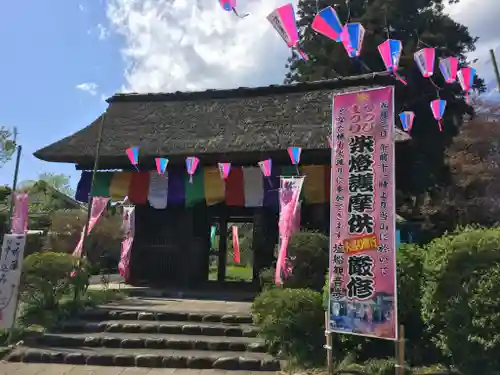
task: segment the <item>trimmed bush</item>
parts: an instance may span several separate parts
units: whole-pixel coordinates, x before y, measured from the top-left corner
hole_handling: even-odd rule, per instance
[[[321,293],[306,289],[289,289],[273,288],[265,291],[256,298],[252,306],[252,311],[255,323],[260,327],[260,335],[265,341],[271,353],[280,354],[289,359],[293,359],[304,366],[323,362],[325,357],[323,346],[324,342],[324,314]]]
[[[292,238],[287,250],[288,257],[293,267],[292,275],[287,278],[284,282],[284,287],[289,288],[308,288],[321,292],[324,284],[324,276],[328,269],[329,253],[328,255],[329,241],[328,237],[321,233],[304,231],[296,233]],[[275,265],[274,267],[262,270],[260,274],[260,281],[262,290],[274,286]]]
[[[48,322],[49,317],[51,318],[58,309],[60,300],[65,294],[69,292],[71,285],[69,277],[77,260],[70,255],[61,253],[45,252],[33,254],[27,257],[24,261],[21,278],[21,290],[20,299],[25,305],[21,319],[24,324],[32,324],[49,325],[54,322]]]
[[[500,228],[478,229],[465,228],[462,232],[444,236],[431,242],[425,249],[426,255],[425,260],[426,278],[422,302],[422,315],[430,330],[435,343],[458,369],[466,373],[489,374],[499,374],[500,360]]]

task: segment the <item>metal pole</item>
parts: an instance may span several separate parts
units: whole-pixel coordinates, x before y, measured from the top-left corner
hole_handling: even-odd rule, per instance
[[[15,168],[14,172],[12,190],[10,202],[9,212],[9,216],[8,216],[10,221],[9,224],[9,230],[11,229],[12,223],[12,217],[15,199],[15,192],[17,188],[17,184],[19,169],[20,159],[22,152],[22,146],[20,145],[18,146],[17,147],[17,151]]]
[[[20,159],[22,152],[22,145],[17,146],[17,151],[15,169],[14,173],[12,189],[10,205],[9,212],[9,232],[12,228],[12,217],[15,198],[15,193],[17,186],[18,175],[19,171]],[[11,345],[13,339],[16,322],[17,312],[19,304],[19,289],[18,289],[15,302],[15,306],[14,310],[13,321],[11,326],[9,332],[7,340],[7,345]],[[17,272],[21,272],[20,268]]]
[[[490,51],[491,58],[493,65],[496,78],[497,82],[497,88],[499,91],[500,93],[500,73],[496,59],[494,50],[492,48]]]
[[[101,117],[98,133],[94,162],[91,180],[91,184],[88,203],[88,209],[86,223],[84,229],[84,234],[82,244],[82,250],[81,257],[83,258],[86,253],[86,245],[88,237],[88,232],[87,228],[88,228],[91,216],[91,212],[93,201],[94,188],[95,182],[96,172],[98,168],[98,161],[100,154],[100,150],[102,141],[102,137],[104,126],[104,122],[107,110],[106,110]]]

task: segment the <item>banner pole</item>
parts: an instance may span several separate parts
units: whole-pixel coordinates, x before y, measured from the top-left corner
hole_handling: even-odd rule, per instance
[[[20,161],[21,156],[22,152],[22,145],[17,146],[17,151],[15,169],[14,173],[12,189],[10,205],[9,212],[9,233],[12,229],[12,218],[15,200],[15,192],[17,188],[17,183],[19,171]],[[20,282],[18,282],[18,289],[17,293],[15,297],[14,312],[12,324],[9,330],[7,341],[7,345],[11,345],[13,340],[14,333],[16,324],[17,312],[19,305],[19,286]],[[22,258],[19,263],[22,264]],[[17,272],[21,272],[20,268]],[[9,272],[14,272],[13,270]],[[28,220],[28,218],[25,219]]]
[[[397,363],[395,366],[395,370],[396,375],[404,375],[405,365],[405,338],[404,325],[400,325],[399,328],[399,332],[398,339],[396,342],[396,351]]]
[[[327,352],[327,370],[329,375],[333,374],[333,362],[332,341],[332,334],[329,330],[329,322],[328,311],[325,311],[325,329],[326,345],[324,346]]]
[[[86,222],[84,228],[83,239],[82,243],[81,256],[82,259],[86,254],[86,245],[89,233],[88,229],[91,216],[92,207],[93,203],[94,188],[95,182],[96,172],[98,168],[98,161],[100,154],[104,124],[105,119],[107,110],[106,110],[101,117],[98,133],[97,141],[96,146],[94,163],[92,173],[90,190],[88,202],[88,208]]]

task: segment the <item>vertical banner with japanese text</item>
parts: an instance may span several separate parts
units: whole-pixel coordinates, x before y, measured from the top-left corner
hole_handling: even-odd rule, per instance
[[[0,328],[10,328],[14,322],[15,312],[17,305],[19,286],[21,275],[22,264],[24,257],[24,252],[26,241],[26,234],[5,234],[2,245],[2,250],[0,262]]]
[[[130,265],[131,251],[135,235],[135,206],[127,206],[123,208],[123,225],[122,223],[123,238],[121,248],[121,253],[120,260],[118,266],[119,274],[124,278],[125,282],[129,282],[130,276]]]
[[[333,97],[333,120],[332,139],[334,146],[332,153],[332,178],[330,230],[330,272],[329,331],[393,340],[397,340],[397,302],[395,225],[396,227],[394,174],[395,170],[394,149],[394,107],[393,86],[340,94]]]

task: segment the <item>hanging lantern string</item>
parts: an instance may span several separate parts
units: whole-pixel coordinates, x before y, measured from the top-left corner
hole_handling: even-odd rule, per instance
[[[385,27],[386,29],[387,39],[391,39],[390,34],[390,29],[388,24],[387,15],[387,5],[385,5],[384,8],[384,17]]]

